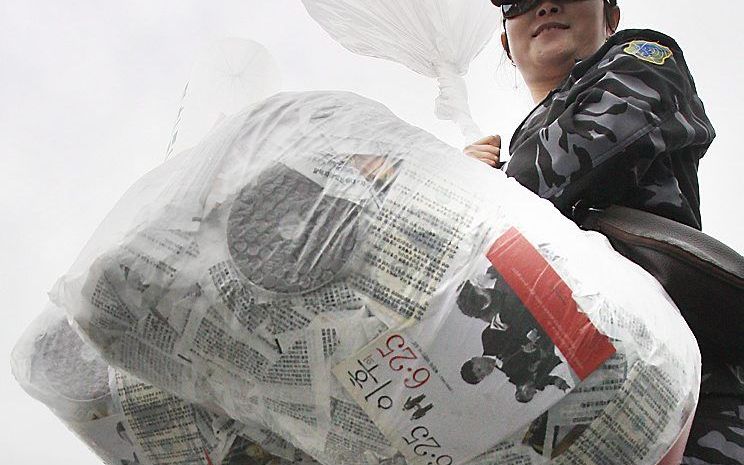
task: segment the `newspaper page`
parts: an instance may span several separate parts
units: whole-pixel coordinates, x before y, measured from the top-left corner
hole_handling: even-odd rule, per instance
[[[681,420],[682,414],[678,411],[680,403],[679,394],[669,387],[670,380],[664,372],[655,366],[638,363],[629,368],[627,383],[623,384],[621,392],[576,440],[574,444],[554,460],[555,464],[601,465],[619,463],[654,463],[662,458],[666,451],[662,444],[671,444],[681,428]],[[599,440],[611,434],[619,439],[611,442]]]
[[[539,423],[535,424],[528,442],[531,446],[545,457],[554,458],[567,450],[575,441],[606,408],[615,399],[622,394],[623,385],[628,378],[628,369],[626,357],[621,352],[615,354],[563,399],[541,417]]]
[[[335,367],[334,374],[391,442],[411,464],[432,465],[461,464],[482,453],[526,426],[557,402],[615,353],[615,347],[578,308],[570,289],[550,265],[518,230],[511,228],[501,235],[455,279],[448,275],[447,285],[431,299],[430,316],[417,323],[387,332],[352,357]],[[478,434],[485,420],[499,418],[500,422],[489,422],[489,435]]]
[[[198,256],[198,248],[193,235],[174,230],[151,228],[134,234],[123,246],[98,259],[91,268],[89,278],[83,289],[83,295],[91,309],[91,319],[79,321],[84,330],[89,326],[96,329],[85,331],[99,347],[106,347],[104,357],[137,372],[139,376],[170,390],[178,391],[191,383],[190,366],[175,355],[175,348],[192,308],[189,303],[198,298],[200,290],[192,285],[184,288],[176,284],[176,278],[183,268]]]
[[[357,463],[366,451],[375,451],[382,456],[393,453],[387,440],[377,429],[362,409],[328,376],[332,365],[358,351],[369,341],[387,328],[376,319],[365,315],[365,309],[354,312],[333,312],[320,315],[305,329],[279,334],[277,338],[281,346],[289,348],[264,379],[263,407],[266,413],[266,423],[272,430],[283,434],[304,450],[328,463]]]
[[[73,430],[98,456],[108,463],[116,465],[149,465],[149,462],[140,461],[137,448],[126,433],[124,413],[117,413],[93,420],[82,422],[66,422],[67,426]]]
[[[350,279],[354,286],[368,297],[370,310],[391,328],[409,319],[421,320],[429,309],[429,302],[446,273],[462,242],[472,230],[472,225],[477,208],[463,187],[446,181],[440,176],[431,176],[429,170],[422,170],[420,165],[405,161],[394,172],[395,182],[391,184],[385,198],[367,232],[367,236],[356,259],[361,262]]]
[[[116,428],[122,428],[118,435],[125,436],[135,447],[136,455],[142,463],[149,465],[213,465],[220,462],[235,438],[236,431],[239,427],[235,422],[211,413],[202,408],[185,402],[174,396],[123,373],[112,370],[111,382],[115,405],[121,409],[124,419]]]
[[[536,465],[548,463],[574,446],[580,436],[591,427],[592,422],[601,416],[605,408],[622,394],[622,388],[627,378],[627,362],[625,354],[617,352],[555,405],[537,418],[525,429],[519,431],[509,439],[497,445],[468,463],[472,465]],[[611,436],[604,430],[605,438]]]
[[[679,366],[671,370],[669,366],[659,366],[622,352],[617,352],[605,363],[558,403],[534,422],[522,442],[551,463],[588,465],[618,463],[657,463],[666,452],[666,448],[675,441],[682,426],[692,413],[694,402],[684,398],[683,390],[677,389],[686,370],[695,368]],[[647,334],[640,323],[627,315],[621,315],[625,328],[636,334],[638,340],[633,342],[643,345]],[[663,349],[655,357],[672,360],[671,366],[680,363]]]

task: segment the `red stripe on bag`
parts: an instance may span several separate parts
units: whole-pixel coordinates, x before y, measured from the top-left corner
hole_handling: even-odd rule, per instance
[[[615,348],[606,336],[600,333],[585,314],[580,312],[570,289],[545,259],[516,228],[511,228],[494,243],[487,255],[488,260],[501,275],[541,326],[564,356],[578,377],[583,380],[597,368],[615,352]]]

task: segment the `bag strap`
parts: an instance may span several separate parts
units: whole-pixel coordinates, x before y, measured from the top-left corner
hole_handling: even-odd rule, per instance
[[[739,343],[744,332],[744,258],[731,248],[696,229],[654,214],[626,207],[612,206],[602,210],[582,207],[578,204],[574,209],[574,219],[582,228],[597,231],[605,235],[615,250],[647,271],[662,285],[679,309],[698,341],[704,364],[739,363],[744,359],[744,344]]]
[[[675,221],[648,212],[621,206],[614,205],[602,210],[589,208],[579,214],[575,208],[574,213],[581,216],[579,224],[582,228],[597,231],[622,242],[655,250],[666,255],[670,255],[723,281],[744,291],[744,257],[726,245],[712,237],[696,229]]]

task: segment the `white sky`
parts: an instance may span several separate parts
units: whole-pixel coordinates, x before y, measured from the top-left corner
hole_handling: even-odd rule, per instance
[[[209,2],[193,0],[129,0],[125,3],[106,0],[1,0],[0,5],[0,207],[0,258],[0,302],[5,323],[0,330],[0,360],[5,360],[0,376],[0,433],[4,464],[100,464],[43,406],[26,395],[11,378],[7,355],[25,327],[43,308],[46,292],[71,263],[104,215],[132,182],[163,159],[183,88],[196,53],[214,40],[229,36],[247,37],[265,44],[277,60],[286,90],[339,89],[354,91],[382,102],[404,119],[426,129],[455,146],[462,146],[458,131],[448,123],[435,121],[431,112],[436,91],[434,82],[394,63],[353,55],[334,42],[306,13],[299,0],[230,0]],[[714,7],[732,6],[722,0],[697,1],[687,0],[620,0],[623,13],[622,27],[649,27],[671,34],[681,44],[718,137],[700,166],[704,230],[744,254],[744,227],[739,199],[744,162],[739,144],[742,128],[742,57],[739,17]],[[492,41],[473,64],[468,79],[473,116],[483,129],[503,134],[505,141],[532,106],[523,84],[515,91],[512,66],[503,63],[498,41]]]

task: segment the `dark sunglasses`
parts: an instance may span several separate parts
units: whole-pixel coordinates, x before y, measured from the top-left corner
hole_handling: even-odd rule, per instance
[[[531,10],[544,0],[490,0],[494,5],[501,7],[502,12],[504,19],[511,19],[521,15]],[[616,0],[605,0],[605,2],[611,6],[616,5]],[[578,0],[562,0],[570,2]]]

